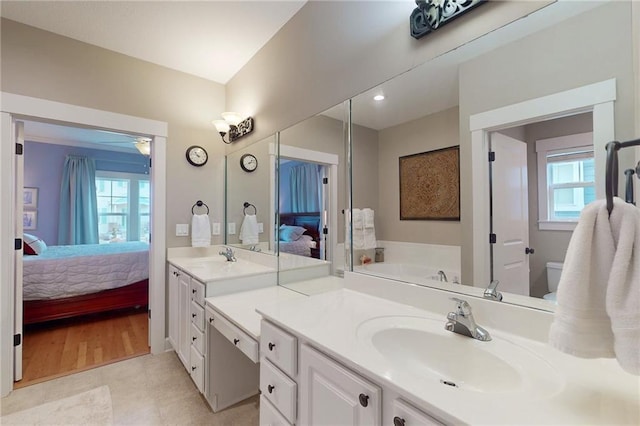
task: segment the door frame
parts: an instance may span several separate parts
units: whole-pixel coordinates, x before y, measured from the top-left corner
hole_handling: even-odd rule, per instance
[[[52,101],[9,93],[1,92],[2,106],[0,157],[0,189],[10,201],[15,196],[16,188],[14,157],[14,144],[11,138],[11,124],[14,119],[29,119],[41,121],[59,122],[151,136],[152,142],[150,175],[152,196],[152,209],[149,280],[149,308],[152,312],[149,324],[151,353],[160,353],[165,351],[165,312],[166,210],[166,141],[168,134],[168,124],[164,122]],[[0,396],[6,396],[13,388],[13,318],[15,314],[14,293],[14,264],[16,253],[9,244],[2,244],[0,248],[0,299]],[[16,238],[15,221],[15,210],[10,203],[5,203],[6,208],[0,209],[0,238],[4,241],[10,241]]]
[[[616,98],[616,78],[604,81],[510,105],[470,116],[469,120],[471,135],[471,163],[472,243],[473,287],[486,287],[489,282],[490,272],[489,245],[489,201],[487,156],[490,132],[579,113],[592,112],[593,136],[596,182],[604,182],[606,157],[605,145],[615,139],[614,102]],[[597,185],[596,198],[604,198],[604,185]]]

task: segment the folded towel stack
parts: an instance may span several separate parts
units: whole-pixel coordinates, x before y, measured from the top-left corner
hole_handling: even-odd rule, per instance
[[[371,249],[377,247],[377,242],[375,234],[374,221],[374,211],[368,208],[362,209],[353,208],[353,227],[352,231],[353,239],[353,249]],[[347,243],[349,240],[349,231],[348,229],[349,223],[348,219],[346,223],[347,227]]]
[[[205,247],[211,245],[211,227],[209,217],[207,214],[194,214],[192,217],[192,231],[191,233],[192,247]]]
[[[245,215],[241,227],[239,237],[243,245],[244,244],[259,244],[259,229],[256,215]]]
[[[550,330],[549,343],[561,351],[583,358],[615,357],[623,369],[633,374],[640,375],[640,209],[615,197],[610,217],[604,201],[595,201],[584,208],[569,245],[558,289],[556,314]]]

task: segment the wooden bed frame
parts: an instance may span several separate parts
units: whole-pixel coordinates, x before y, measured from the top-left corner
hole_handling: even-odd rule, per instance
[[[24,324],[30,324],[108,311],[118,309],[148,306],[148,278],[123,287],[103,291],[96,293],[65,298],[44,300],[24,301]]]
[[[303,213],[280,213],[280,225],[284,224],[287,225],[304,227],[306,230],[305,234],[310,235],[316,243],[317,250],[311,250],[311,257],[319,258],[319,251],[321,236],[320,228],[321,224],[321,212],[305,212]]]

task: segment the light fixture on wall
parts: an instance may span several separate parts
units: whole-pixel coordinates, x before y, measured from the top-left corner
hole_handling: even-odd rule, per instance
[[[243,136],[247,135],[253,131],[253,117],[248,117],[244,119],[237,113],[233,112],[222,112],[222,120],[215,120],[212,122],[221,136],[224,143],[229,144]],[[227,140],[225,140],[225,135],[229,134]]]
[[[146,156],[150,156],[150,145],[151,139],[142,137],[137,139],[135,143],[135,147],[137,148],[140,153]]]

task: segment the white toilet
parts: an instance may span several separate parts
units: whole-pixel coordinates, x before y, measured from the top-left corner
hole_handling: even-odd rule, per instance
[[[547,276],[548,286],[550,293],[545,294],[543,297],[545,300],[556,301],[556,293],[560,279],[563,267],[563,262],[547,262],[546,265]]]

